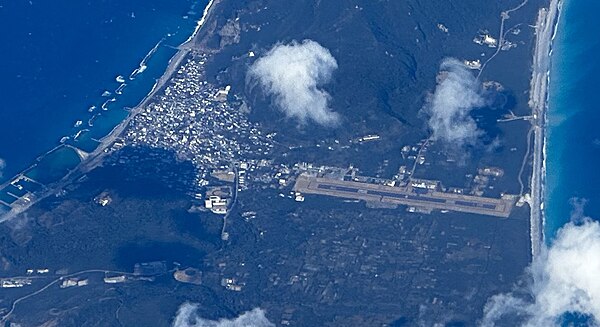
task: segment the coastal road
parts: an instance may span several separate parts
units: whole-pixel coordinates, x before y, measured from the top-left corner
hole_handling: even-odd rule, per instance
[[[536,27],[536,40],[533,64],[529,105],[533,112],[532,127],[534,135],[533,150],[533,167],[530,187],[531,191],[531,197],[529,201],[530,209],[530,218],[531,250],[533,259],[539,255],[544,243],[544,237],[543,233],[544,219],[543,205],[545,196],[544,192],[545,170],[544,158],[545,142],[545,130],[549,75],[550,64],[551,44],[558,19],[560,10],[560,1],[552,0],[548,9],[544,8],[539,11]]]
[[[153,99],[157,92],[161,91],[171,78],[177,71],[189,53],[193,51],[196,40],[192,38],[191,42],[187,42],[181,45],[178,51],[170,60],[168,66],[163,74],[156,82],[152,89],[137,106],[131,109],[129,115],[107,135],[101,139],[98,147],[92,152],[86,155],[86,158],[76,167],[60,180],[54,183],[47,185],[45,189],[35,194],[30,195],[26,200],[20,200],[14,203],[10,211],[0,216],[0,222],[4,222],[13,218],[25,211],[36,203],[45,198],[54,194],[65,187],[84,174],[99,166],[102,163],[105,156],[110,153],[110,149],[114,143],[123,133],[133,118],[147,106]],[[205,16],[209,13],[207,9]],[[195,36],[197,36],[197,29]]]
[[[524,1],[515,7],[502,12],[501,13],[501,20],[498,38],[498,44],[495,52],[483,63],[479,72],[476,78],[479,79],[485,68],[499,53],[502,49],[504,43],[505,37],[505,31],[504,31],[506,20],[510,19],[510,13],[514,12],[518,10],[527,4],[528,0],[524,0]]]
[[[108,134],[100,140],[100,144],[93,152],[89,153],[83,161],[59,181],[49,185],[42,191],[29,197],[28,200],[20,200],[14,203],[11,210],[0,217],[0,222],[4,222],[13,218],[25,211],[36,203],[45,198],[54,194],[65,187],[84,174],[99,166],[102,163],[105,156],[111,153],[110,149],[114,143],[122,134],[133,118],[143,110],[152,100],[155,95],[165,86],[172,76],[178,69],[181,64],[191,50],[187,46],[177,52],[171,59],[165,72],[155,84],[152,90],[136,107],[131,109],[129,115]]]
[[[118,139],[134,117],[151,102],[154,97],[168,82],[190,52],[200,48],[198,41],[200,29],[211,14],[215,5],[221,1],[217,0],[211,0],[206,7],[203,14],[190,38],[178,47],[178,51],[169,61],[168,66],[163,74],[156,82],[152,89],[136,107],[131,109],[129,115],[107,135],[101,139],[98,147],[92,153],[86,154],[84,159],[76,168],[71,171],[59,181],[46,186],[43,190],[34,194],[29,194],[26,200],[22,198],[13,204],[10,211],[0,216],[0,223],[11,219],[17,216],[41,200],[58,192],[78,178],[101,164],[105,156],[110,153],[110,149],[116,140]]]

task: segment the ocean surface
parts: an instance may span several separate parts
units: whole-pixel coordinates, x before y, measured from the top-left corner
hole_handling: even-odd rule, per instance
[[[38,162],[37,166],[27,176],[50,182],[78,163],[78,157],[71,148],[61,147],[47,156],[39,157],[63,142],[87,151],[94,150],[98,139],[105,135],[128,114],[125,108],[135,106],[149,91],[164,71],[170,58],[176,51],[174,47],[185,41],[193,32],[209,0],[92,0],[82,1],[60,0],[52,1],[21,0],[17,1],[0,1],[0,41],[4,47],[0,54],[0,157],[5,167],[0,170],[0,183]]]
[[[550,243],[559,228],[571,219],[571,214],[578,203],[585,202],[585,215],[600,220],[600,108],[597,96],[600,95],[598,80],[600,73],[600,61],[598,57],[600,50],[600,22],[597,18],[597,14],[600,10],[600,2],[596,0],[566,0],[563,7],[553,47],[549,100],[547,144],[547,198],[545,210],[546,217],[545,236]]]
[[[43,182],[52,181],[77,164],[78,158],[70,148],[60,148],[45,157],[39,157],[63,142],[87,151],[94,150],[98,139],[105,135],[127,115],[126,108],[135,106],[151,89],[157,78],[161,76],[170,58],[176,51],[173,47],[185,41],[193,31],[208,0],[165,0],[39,1],[0,1],[0,38],[4,51],[0,52],[0,160],[6,164],[0,170],[0,181],[4,181],[37,162],[28,175]],[[595,58],[600,51],[600,23],[594,15],[600,8],[600,2],[593,0],[568,1],[564,4],[553,47],[548,118],[547,162],[546,236],[549,241],[561,226],[570,219],[573,199],[587,200],[585,214],[600,219],[600,149],[600,129],[595,126],[600,120],[600,110],[595,96],[598,92],[597,78],[600,74],[600,62]]]

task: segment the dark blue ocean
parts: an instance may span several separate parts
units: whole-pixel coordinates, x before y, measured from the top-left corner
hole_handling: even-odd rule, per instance
[[[108,133],[126,114],[125,107],[133,107],[147,94],[166,67],[169,59],[176,52],[173,48],[191,36],[208,0],[105,0],[83,1],[61,0],[50,1],[28,0],[0,1],[0,91],[0,157],[6,164],[0,181],[6,180],[30,165],[39,156],[59,144],[61,138],[87,150],[93,149],[97,139]],[[141,74],[131,74],[154,47],[156,51],[145,59],[147,67]],[[125,85],[120,95],[114,91],[122,84],[115,79],[123,75]],[[53,160],[70,160],[74,156],[57,154]],[[74,127],[79,119],[82,125]]]
[[[597,18],[597,14],[600,10],[600,2],[595,0],[582,0],[574,1],[568,0],[564,3],[553,48],[548,117],[547,170],[546,237],[550,241],[561,226],[570,220],[570,214],[573,208],[570,199],[579,199],[587,202],[585,206],[585,214],[596,219],[600,219],[600,127],[600,108],[596,96],[600,95],[600,87],[597,80],[600,75],[600,22]]]

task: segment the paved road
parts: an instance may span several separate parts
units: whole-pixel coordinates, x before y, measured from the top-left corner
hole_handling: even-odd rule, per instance
[[[529,105],[532,109],[532,112],[535,119],[532,120],[534,137],[533,152],[533,168],[531,180],[531,186],[530,213],[532,257],[536,257],[540,252],[544,241],[543,226],[544,218],[543,205],[545,196],[544,192],[545,170],[544,158],[546,113],[547,106],[546,102],[548,89],[548,76],[550,61],[549,54],[551,50],[551,43],[560,8],[558,0],[552,0],[549,9],[544,9],[540,10],[536,26],[536,44],[534,56]]]
[[[449,210],[508,218],[512,210],[514,203],[514,197],[508,197],[499,199],[452,193],[448,193],[422,189],[414,189],[410,187],[395,187],[376,184],[339,180],[328,178],[321,178],[302,175],[297,178],[294,190],[305,194],[314,194],[362,200],[369,202],[379,202],[420,207],[431,209]]]

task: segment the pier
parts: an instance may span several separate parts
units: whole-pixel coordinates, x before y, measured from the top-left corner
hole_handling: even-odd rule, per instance
[[[169,60],[169,64],[164,73],[156,82],[151,90],[140,102],[136,107],[132,108],[127,117],[108,134],[99,140],[100,144],[93,152],[88,153],[74,146],[61,144],[39,157],[37,162],[7,182],[0,185],[0,196],[6,193],[5,188],[10,187],[11,181],[22,178],[35,167],[46,156],[60,147],[65,146],[75,151],[82,161],[59,180],[45,185],[38,183],[36,190],[26,189],[22,195],[15,200],[13,195],[8,194],[6,200],[10,199],[10,204],[0,198],[0,223],[9,220],[23,212],[42,199],[55,194],[73,181],[101,164],[106,155],[112,153],[113,146],[134,117],[153,100],[154,96],[162,90],[190,53],[200,46],[196,43],[200,27],[210,13],[211,4],[215,1],[212,0],[205,10],[202,18],[193,34],[188,40],[178,47],[178,52]],[[2,213],[2,207],[6,207],[10,211]],[[108,99],[106,104],[112,100]]]
[[[64,145],[67,147],[72,149],[76,152],[79,157],[81,161],[87,160],[90,154],[87,152],[76,147],[72,145]]]

